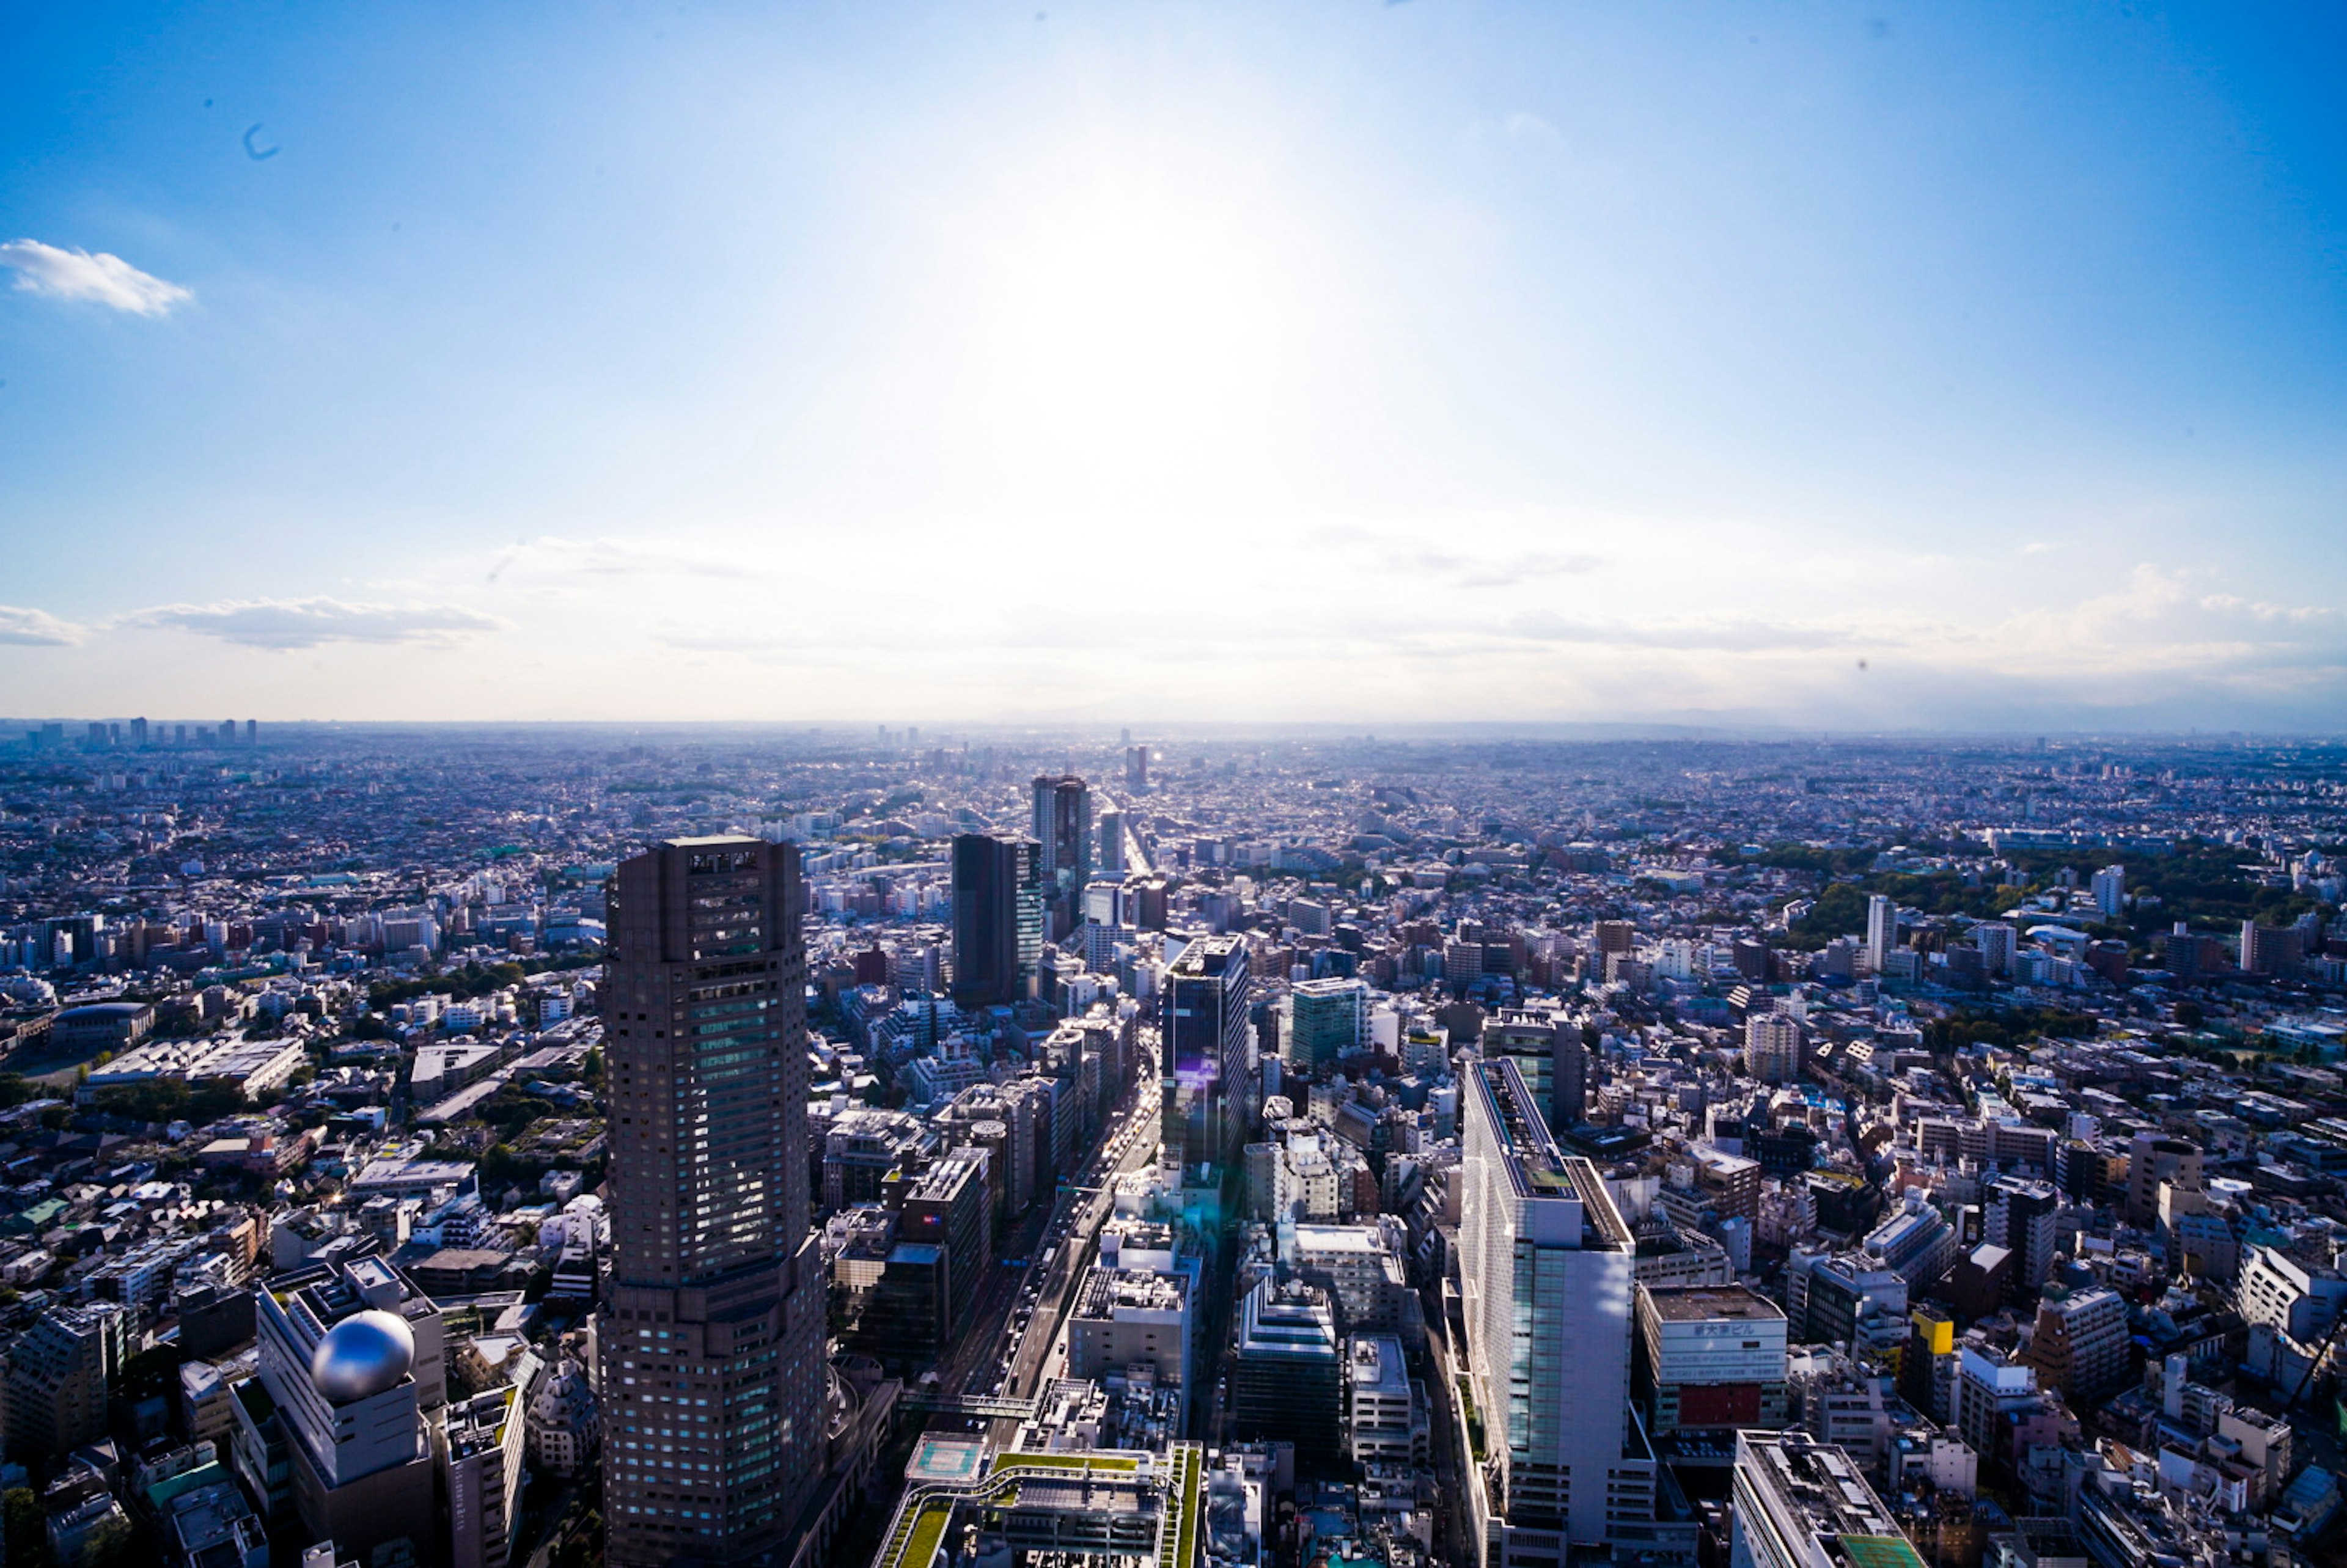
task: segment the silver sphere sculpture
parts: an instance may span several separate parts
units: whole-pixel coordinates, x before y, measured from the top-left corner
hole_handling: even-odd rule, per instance
[[[415,1348],[413,1331],[402,1317],[382,1310],[365,1310],[342,1321],[328,1332],[314,1350],[310,1368],[314,1387],[333,1404],[343,1404],[370,1397],[395,1387],[413,1366]]]

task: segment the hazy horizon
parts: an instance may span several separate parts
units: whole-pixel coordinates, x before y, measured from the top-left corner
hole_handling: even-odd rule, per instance
[[[1129,724],[1073,720],[678,719],[628,717],[568,719],[294,718],[264,721],[263,743],[294,735],[447,731],[518,735],[605,732],[640,735],[798,735],[868,745],[882,733],[887,744],[922,749],[993,741],[1069,743],[1106,748],[1245,743],[1471,745],[1476,743],[1838,745],[2148,748],[2229,745],[2347,745],[2347,733],[2335,730],[2224,729],[1874,729],[1594,721],[1467,720],[1398,722],[1376,726],[1317,721],[1139,721]],[[157,726],[187,723],[191,754],[215,743],[197,729],[215,727],[218,721],[126,713],[13,718],[0,714],[0,745],[43,723],[64,723],[67,746],[80,747],[87,723],[124,724],[143,717]],[[160,731],[151,745],[167,754],[179,743]],[[241,716],[235,750],[246,746]]]

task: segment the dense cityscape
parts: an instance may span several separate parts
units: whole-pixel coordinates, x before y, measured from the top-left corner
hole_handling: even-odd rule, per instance
[[[1926,740],[866,728],[304,725],[135,719],[18,723],[0,748],[0,1426],[8,1564],[576,1568],[600,1563],[1004,1568],[1108,1559],[1179,1568],[1553,1564],[2271,1568],[2331,1559],[2347,1481],[2347,1200],[2346,747],[2243,736]]]

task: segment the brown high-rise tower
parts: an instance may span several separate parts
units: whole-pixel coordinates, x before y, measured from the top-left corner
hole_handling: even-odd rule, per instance
[[[798,852],[753,837],[673,839],[620,865],[610,888],[604,984],[613,1266],[600,1320],[607,1557],[613,1565],[787,1563],[794,1525],[825,1467],[825,1295],[815,1245],[808,1231],[805,964]]]

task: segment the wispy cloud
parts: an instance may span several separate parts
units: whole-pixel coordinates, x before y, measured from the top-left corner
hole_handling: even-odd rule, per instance
[[[36,609],[0,605],[0,644],[57,646],[72,646],[83,641],[84,630]]]
[[[2203,589],[2189,571],[2168,571],[2147,562],[2136,567],[2122,585],[2065,610],[2016,614],[1993,630],[1988,639],[2010,657],[2062,659],[2077,672],[2138,676],[2157,670],[2213,679],[2256,670],[2335,672],[2347,660],[2347,625],[2336,610],[2325,606],[2280,604]]]
[[[1317,527],[1305,537],[1312,547],[1357,553],[1382,569],[1459,588],[1501,588],[1552,577],[1590,574],[1610,564],[1604,558],[1591,553],[1540,548],[1514,548],[1493,551],[1465,550],[1403,533],[1345,522]]]
[[[1581,575],[1596,571],[1606,563],[1594,555],[1532,551],[1510,557],[1482,557],[1460,556],[1431,550],[1412,557],[1398,558],[1390,563],[1401,569],[1420,570],[1447,578],[1453,585],[1463,588],[1509,587],[1526,581],[1558,576]]]
[[[665,545],[605,538],[579,539],[546,536],[518,542],[502,553],[487,576],[493,582],[507,575],[555,578],[672,576],[737,577],[755,574],[756,569],[739,557]]]
[[[279,650],[308,648],[336,642],[375,644],[448,644],[474,636],[509,630],[510,623],[496,616],[454,605],[353,603],[322,597],[302,600],[226,601],[205,605],[177,604],[147,609],[123,618],[124,625],[183,630],[245,646]]]
[[[1582,620],[1548,613],[1521,615],[1504,623],[1501,630],[1515,637],[1532,641],[1661,650],[1747,652],[1778,651],[1809,651],[1850,645],[1854,637],[1847,630],[1747,620],[1658,621],[1637,622]]]
[[[1547,151],[1562,149],[1565,144],[1563,135],[1552,122],[1535,114],[1520,110],[1494,118],[1477,119],[1469,125],[1464,137],[1471,147],[1507,146]]]
[[[822,646],[822,640],[808,634],[722,627],[688,627],[670,625],[653,630],[651,639],[663,646],[687,652],[724,652],[750,654],[812,651]]]
[[[113,254],[54,247],[28,238],[0,243],[0,264],[15,272],[15,289],[53,298],[101,304],[117,311],[148,316],[160,316],[193,297],[191,290],[149,274]]]

